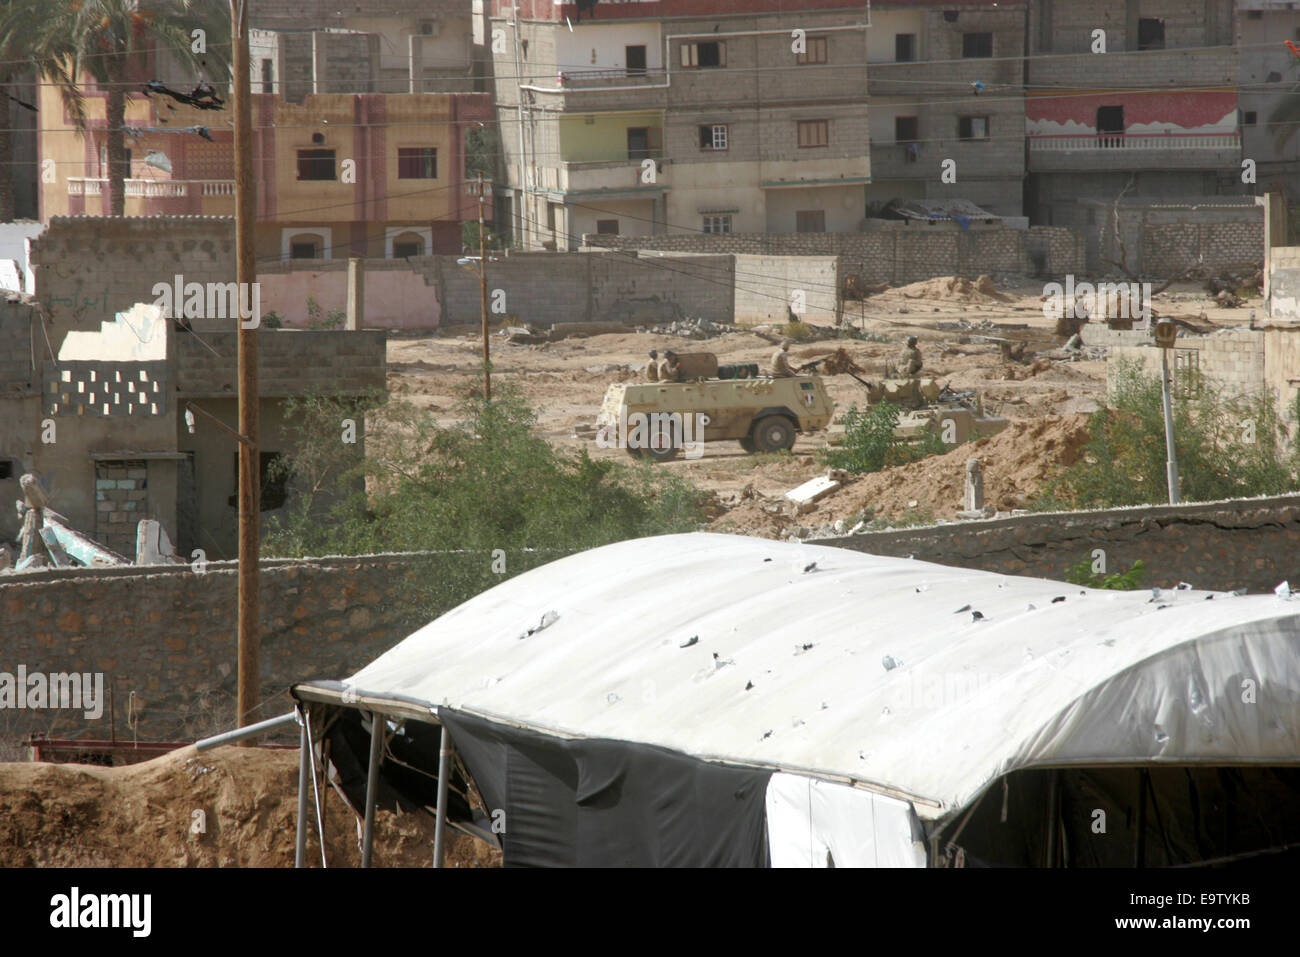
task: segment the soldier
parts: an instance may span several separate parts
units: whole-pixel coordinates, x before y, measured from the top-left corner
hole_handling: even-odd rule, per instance
[[[909,336],[906,341],[906,347],[899,356],[898,365],[899,374],[903,376],[915,376],[921,371],[923,364],[921,353],[917,346],[917,336]]]
[[[646,367],[646,377],[649,382],[659,382],[659,362],[657,349],[649,351],[650,361]]]
[[[667,382],[682,382],[682,371],[676,353],[671,350],[666,350],[659,368],[659,380]]]
[[[790,365],[787,353],[790,346],[790,339],[782,339],[779,346],[772,355],[771,364],[771,376],[776,377],[792,377],[797,374]]]

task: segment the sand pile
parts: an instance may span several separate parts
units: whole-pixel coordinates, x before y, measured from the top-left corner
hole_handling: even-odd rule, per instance
[[[0,764],[0,867],[49,866],[112,867],[292,867],[296,832],[297,750],[262,750],[227,746],[200,754],[191,746],[144,763],[114,768],[33,763]],[[374,855],[376,867],[430,867],[432,862],[433,817],[422,814],[397,814],[381,811],[377,816]],[[332,789],[325,800],[327,858],[330,866],[358,866],[360,857],[355,816]],[[448,830],[447,867],[499,866],[501,856],[485,844]],[[321,866],[314,822],[308,828],[307,860],[310,866]],[[206,832],[193,834],[195,822],[202,820]]]
[[[1011,302],[1014,298],[998,291],[989,275],[981,275],[974,281],[956,276],[938,277],[902,286],[893,291],[901,293],[905,298],[957,302]]]

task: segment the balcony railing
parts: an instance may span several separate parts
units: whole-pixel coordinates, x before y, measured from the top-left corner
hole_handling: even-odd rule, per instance
[[[560,87],[567,89],[595,89],[625,86],[648,86],[666,82],[666,72],[661,69],[632,70],[620,69],[604,69],[602,70],[582,70],[564,71],[558,74],[557,80]]]
[[[1056,152],[1075,151],[1136,150],[1228,150],[1240,147],[1241,139],[1239,132],[1218,134],[1178,133],[1150,134],[1129,134],[1103,133],[1084,135],[1032,135],[1028,137],[1030,150]]]
[[[160,180],[126,179],[124,183],[124,196],[129,197],[160,198],[183,198],[196,194],[202,197],[234,197],[234,180]],[[68,178],[68,196],[101,196],[108,192],[108,178]]]

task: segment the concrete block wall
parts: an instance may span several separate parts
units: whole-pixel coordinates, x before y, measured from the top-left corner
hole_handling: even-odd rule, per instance
[[[35,293],[47,315],[50,344],[56,354],[68,330],[97,330],[102,322],[112,321],[116,313],[140,302],[154,302],[153,288],[158,282],[172,283],[178,274],[187,282],[232,282],[237,280],[233,218],[192,216],[140,217],[53,217],[46,232],[31,241],[31,261],[35,279]]]
[[[338,331],[261,330],[258,335],[260,392],[264,398],[291,396],[302,392],[355,393],[386,388],[386,332],[370,330]],[[204,333],[202,342],[183,333],[177,335],[176,390],[181,397],[234,397],[237,393],[237,333]]]
[[[768,322],[785,322],[797,294],[802,300],[802,319],[813,324],[826,325],[834,323],[839,313],[838,291],[841,287],[838,257],[788,256],[767,256],[735,254],[735,321],[739,324],[754,324]]]
[[[437,328],[441,319],[441,293],[436,265],[431,265],[429,256],[410,259],[365,259],[362,264],[367,277],[364,287],[364,328]],[[288,327],[306,328],[310,320],[307,310],[309,297],[317,302],[324,317],[333,311],[347,311],[347,259],[325,261],[273,263],[258,268],[258,281],[261,285],[261,309],[263,317],[274,311]]]
[[[127,558],[135,558],[138,520],[147,516],[148,476],[147,463],[142,460],[112,460],[98,463],[95,470],[95,488],[96,516],[94,536],[97,541]]]
[[[17,298],[0,301],[0,395],[31,392],[35,389],[39,375],[33,364],[33,335],[39,336],[39,314],[34,306]]]
[[[1265,333],[1259,330],[1236,329],[1223,331],[1207,336],[1179,338],[1173,355],[1176,388],[1194,388],[1198,377],[1213,383],[1231,394],[1246,396],[1259,394],[1265,386]],[[1108,387],[1113,387],[1117,364],[1124,361],[1137,362],[1149,374],[1158,376],[1161,363],[1160,350],[1152,344],[1115,346],[1108,355]],[[1147,335],[1136,330],[1119,335]]]
[[[1270,318],[1275,321],[1290,322],[1300,322],[1300,246],[1284,247],[1274,246],[1270,252],[1269,304]]]

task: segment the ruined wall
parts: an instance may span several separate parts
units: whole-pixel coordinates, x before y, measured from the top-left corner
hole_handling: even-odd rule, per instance
[[[236,280],[234,221],[227,217],[53,217],[46,232],[31,241],[31,261],[35,282],[35,293],[50,318],[49,335],[55,353],[69,330],[92,330],[138,302],[154,302],[153,286],[160,282],[171,283],[178,274],[187,282],[232,282]]]
[[[1274,246],[1271,250],[1269,285],[1269,302],[1270,318],[1276,321],[1287,322],[1300,322],[1300,247],[1293,246],[1285,247]]]

